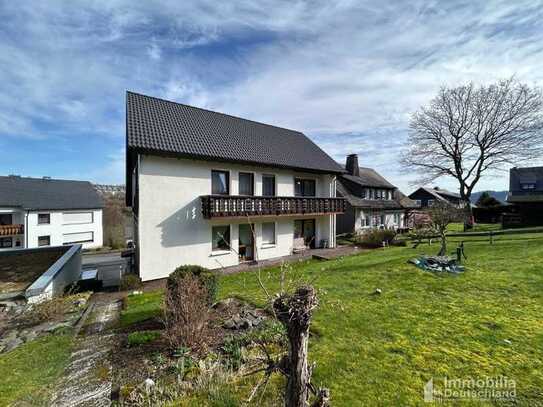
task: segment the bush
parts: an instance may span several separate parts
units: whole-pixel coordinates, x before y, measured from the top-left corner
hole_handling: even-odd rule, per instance
[[[159,331],[138,331],[128,334],[128,344],[130,347],[144,344],[150,342],[154,341],[156,339],[161,335]]]
[[[58,320],[71,310],[73,297],[69,296],[59,296],[33,305],[28,311],[27,320],[32,323],[40,323],[46,321]]]
[[[172,350],[178,349],[181,347],[186,347],[196,351],[204,350],[208,339],[210,314],[209,307],[209,291],[200,277],[190,272],[176,272],[175,278],[168,279],[168,283],[164,301],[164,314],[165,336],[169,343]]]
[[[130,273],[122,276],[120,284],[120,289],[121,291],[125,291],[137,289],[142,287],[142,283],[141,278],[136,274]]]
[[[167,290],[171,289],[175,291],[175,287],[177,286],[179,281],[189,274],[197,277],[204,287],[207,292],[208,305],[213,304],[216,300],[218,292],[218,281],[216,275],[206,268],[195,265],[185,265],[177,268],[174,272],[169,275],[167,282]]]
[[[364,247],[373,248],[383,247],[383,242],[387,242],[389,245],[394,239],[397,233],[393,230],[387,229],[371,229],[356,237],[356,243]]]

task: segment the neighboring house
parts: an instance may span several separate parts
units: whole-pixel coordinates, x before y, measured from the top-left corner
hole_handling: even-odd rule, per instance
[[[113,195],[124,194],[125,192],[125,187],[124,185],[104,184],[94,184],[94,188],[102,195]]]
[[[515,205],[516,209],[516,216],[512,215],[507,217],[504,214],[504,223],[510,223],[506,226],[534,226],[543,225],[543,167],[534,167],[516,168],[510,168],[510,184],[507,202]]]
[[[421,208],[426,208],[431,205],[435,202],[445,202],[449,204],[458,208],[461,208],[465,206],[461,199],[460,194],[452,192],[442,189],[438,187],[430,188],[425,187],[421,187],[409,195],[409,198],[414,201]]]
[[[165,278],[180,265],[195,264],[212,269],[237,265],[241,262],[276,258],[290,254],[301,247],[335,247],[335,214],[343,212],[346,201],[335,197],[335,178],[344,171],[337,163],[302,133],[139,94],[127,92],[126,198],[128,206],[132,207],[135,219],[136,265],[143,280]]]
[[[340,176],[337,183],[337,195],[345,198],[347,202],[346,213],[337,216],[337,233],[348,233],[359,232],[373,228],[400,229],[406,227],[405,220],[406,211],[415,208],[415,203],[405,196],[393,185],[371,168],[359,167],[357,154],[347,155],[346,164],[346,173]]]
[[[0,249],[29,248],[48,246],[58,246],[79,243],[85,248],[97,248],[102,246],[102,200],[90,182],[80,181],[57,180],[48,178],[33,178],[17,176],[0,176]]]

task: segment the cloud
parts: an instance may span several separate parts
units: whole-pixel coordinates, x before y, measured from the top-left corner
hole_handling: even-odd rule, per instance
[[[429,101],[442,84],[452,86],[470,81],[485,83],[515,74],[519,80],[542,85],[543,31],[540,26],[543,16],[543,1],[450,2],[422,1],[386,3],[371,1],[253,1],[219,2],[209,0],[176,2],[162,1],[152,3],[123,0],[84,2],[5,2],[1,4],[0,79],[4,87],[0,97],[0,139],[18,140],[58,136],[82,144],[91,137],[106,140],[104,154],[118,157],[109,170],[117,172],[116,179],[121,179],[124,167],[119,164],[118,147],[124,136],[124,91],[129,89],[303,131],[336,159],[342,161],[346,153],[357,152],[363,165],[375,167],[399,186],[408,190],[410,177],[401,173],[397,163],[406,135],[410,114]],[[503,189],[507,187],[505,180],[488,178],[481,186]],[[444,181],[443,186],[454,187],[450,182]]]

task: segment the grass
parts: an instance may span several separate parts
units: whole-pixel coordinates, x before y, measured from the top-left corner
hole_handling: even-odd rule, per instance
[[[500,222],[495,224],[475,223],[472,229],[467,230],[467,232],[486,232],[500,230],[502,229]],[[453,223],[448,226],[448,233],[457,233],[464,232],[464,227],[462,223]]]
[[[0,382],[0,406],[8,405],[18,400],[32,397],[34,401],[40,394],[47,400],[48,386],[52,384],[61,374],[68,363],[72,348],[72,335],[48,335],[22,345],[14,350],[0,356],[0,372],[4,373]]]
[[[151,342],[155,340],[161,336],[161,332],[154,330],[152,331],[139,331],[133,332],[128,335],[127,341],[129,346],[135,346],[140,345]]]
[[[543,235],[500,236],[492,244],[464,237],[468,259],[466,273],[459,275],[436,275],[422,271],[407,263],[408,259],[419,253],[436,254],[437,246],[421,245],[416,249],[397,247],[376,250],[358,255],[321,263],[312,261],[299,263],[292,268],[297,277],[312,281],[321,291],[321,304],[314,316],[310,346],[310,359],[317,362],[314,379],[316,385],[322,384],[330,388],[334,406],[367,405],[422,405],[423,385],[432,378],[438,388],[443,377],[466,379],[505,376],[516,381],[517,405],[538,405],[543,399],[543,275],[541,267],[543,259]],[[220,297],[239,296],[258,304],[265,304],[265,299],[254,272],[223,276],[220,281]],[[279,268],[271,268],[261,274],[270,293],[278,289]],[[373,294],[376,288],[383,290],[381,295]],[[158,292],[151,299],[157,304]]]
[[[161,312],[161,306],[163,299],[163,291],[155,291],[137,295],[130,295],[127,297],[125,309],[122,311],[120,319],[120,325],[123,327],[154,317],[159,316]]]

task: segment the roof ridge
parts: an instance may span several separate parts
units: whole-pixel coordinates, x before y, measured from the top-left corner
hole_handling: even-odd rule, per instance
[[[296,130],[288,128],[261,122],[254,120],[241,117],[205,108],[195,106],[180,102],[170,100],[158,97],[127,90],[126,93],[128,94],[132,94],[173,104],[184,106],[189,108],[208,112],[232,118],[262,125],[278,129],[285,130],[302,135],[308,137],[303,132]]]
[[[10,175],[0,175],[0,178],[16,179],[31,180],[55,181],[68,182],[74,182],[89,183],[92,185],[94,184],[90,181],[86,180],[64,179],[54,178],[32,177],[30,176]]]

